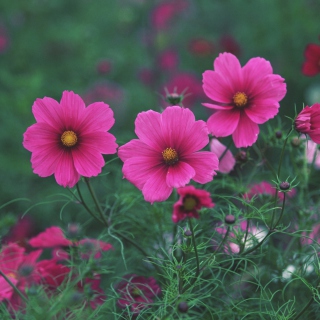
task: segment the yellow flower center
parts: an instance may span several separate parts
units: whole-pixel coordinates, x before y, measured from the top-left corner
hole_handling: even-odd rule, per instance
[[[76,133],[72,131],[65,131],[61,136],[61,141],[64,146],[69,147],[74,147],[72,146],[76,145],[78,139]]]
[[[243,107],[247,104],[248,100],[248,98],[246,94],[242,92],[239,92],[235,93],[233,97],[233,101],[236,107],[242,108]]]
[[[184,198],[183,205],[185,210],[188,211],[192,211],[195,207],[197,204],[197,202],[195,198],[190,196],[188,196]]]
[[[17,279],[17,275],[15,273],[11,272],[5,275],[10,279]]]
[[[178,157],[178,154],[175,149],[171,148],[166,148],[162,153],[163,158],[164,160],[167,165],[172,165],[179,161]]]

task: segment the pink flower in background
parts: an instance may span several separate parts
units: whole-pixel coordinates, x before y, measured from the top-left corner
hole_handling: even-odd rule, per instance
[[[227,147],[221,143],[218,139],[214,138],[212,138],[209,144],[210,150],[212,152],[216,154],[219,159],[219,171],[222,173],[228,173],[233,170],[233,169],[235,165],[236,161],[230,150],[226,151]]]
[[[173,71],[178,65],[179,61],[178,52],[172,49],[167,49],[160,54],[158,58],[158,63],[161,70]]]
[[[5,28],[4,27],[0,27],[0,53],[1,53],[5,52],[9,45],[9,40],[7,32]]]
[[[205,39],[201,38],[195,38],[190,41],[188,47],[190,52],[195,55],[198,56],[205,56],[212,55],[214,52],[215,48],[214,43]]]
[[[170,27],[171,22],[174,20],[175,16],[185,10],[188,5],[187,1],[183,0],[174,0],[172,1],[167,1],[160,3],[155,7],[151,13],[151,22],[153,27],[158,30],[164,30]]]
[[[110,61],[106,59],[99,61],[99,63],[97,65],[97,70],[99,74],[107,74],[111,71],[112,67],[112,65],[111,61]]]
[[[166,108],[162,114],[156,112],[151,110],[139,113],[135,121],[135,132],[139,139],[134,139],[119,148],[118,155],[124,163],[122,172],[125,178],[135,185],[143,193],[145,200],[152,203],[156,201],[164,201],[171,195],[173,188],[177,188],[184,187],[192,179],[197,182],[203,184],[212,180],[218,168],[218,158],[214,153],[206,151],[197,152],[207,145],[209,141],[207,128],[205,122],[200,120],[196,121],[194,115],[189,109],[174,106]]]
[[[212,201],[210,193],[207,191],[195,188],[192,185],[176,189],[180,197],[178,201],[174,204],[173,208],[173,212],[172,219],[174,223],[176,223],[189,217],[190,218],[192,217],[198,219],[199,217],[198,211],[203,207],[209,208],[213,208],[214,204]]]
[[[175,92],[179,94],[184,93],[183,106],[190,108],[193,107],[197,100],[200,100],[204,98],[203,90],[202,89],[201,80],[197,78],[197,76],[191,73],[186,72],[182,72],[172,76],[169,80],[164,86],[170,94],[171,93]]]
[[[138,314],[143,308],[148,308],[153,301],[153,298],[161,294],[161,289],[153,277],[148,278],[143,276],[139,276],[132,274],[124,277],[124,280],[119,283],[117,287],[117,290],[121,297],[118,300],[118,304],[120,308],[125,308],[129,305],[133,314]]]
[[[316,242],[320,244],[320,224],[317,224],[313,226],[311,231],[310,233],[304,232],[302,233],[301,242],[302,245],[308,245],[312,244]]]
[[[295,128],[299,133],[308,134],[312,140],[316,143],[320,144],[320,103],[315,103],[315,104],[311,106],[312,107],[307,106],[298,114],[294,122],[295,126]]]
[[[273,185],[266,181],[263,181],[252,185],[247,193],[246,192],[243,196],[244,199],[250,200],[255,196],[260,196],[265,195],[273,197],[276,193],[276,189]],[[287,196],[287,197],[291,198],[295,196],[296,192],[296,191],[295,187],[288,192],[286,192]],[[283,200],[284,194],[283,196],[283,192],[278,192],[278,196],[280,200]]]
[[[112,127],[114,123],[113,112],[108,105],[102,102],[91,103],[87,108],[80,96],[72,92],[64,91],[60,103],[53,99],[46,97],[42,99],[37,99],[33,105],[32,110],[37,122],[37,123],[29,127],[24,134],[24,139],[23,144],[26,149],[32,152],[31,160],[34,173],[42,177],[47,177],[54,174],[58,184],[64,187],[73,187],[79,180],[81,176],[88,177],[97,176],[100,172],[105,163],[102,154],[112,154],[116,153],[117,144],[115,142],[115,137],[107,131]]]
[[[308,44],[306,47],[304,52],[305,60],[302,67],[302,73],[307,76],[314,76],[320,73],[320,45],[314,44]]]
[[[320,169],[320,155],[319,151],[318,146],[316,143],[311,140],[309,140],[305,142],[306,147],[305,152],[306,150],[306,158],[309,164],[310,162],[310,164],[314,163],[315,168]]]
[[[255,143],[258,137],[259,131],[259,125],[274,117],[279,112],[279,101],[286,95],[286,85],[283,78],[278,75],[274,74],[270,63],[264,59],[259,57],[250,59],[246,65],[242,68],[238,60],[233,54],[227,53],[222,53],[214,60],[214,71],[208,70],[203,73],[203,90],[208,97],[213,100],[213,103],[204,103],[203,105],[209,108],[216,110],[214,114],[210,116],[207,122],[209,131],[216,137],[223,137],[231,135],[236,147],[248,147]]]
[[[239,56],[241,52],[241,48],[239,44],[233,36],[227,34],[220,37],[219,42],[221,49],[222,52],[227,52],[232,54],[236,56]]]

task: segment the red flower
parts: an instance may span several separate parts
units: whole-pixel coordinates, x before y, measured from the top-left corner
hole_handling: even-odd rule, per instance
[[[174,223],[176,223],[188,217],[192,217],[198,219],[199,217],[198,211],[203,207],[211,208],[215,206],[211,199],[210,193],[204,190],[198,189],[191,185],[177,189],[177,191],[180,196],[179,200],[174,204],[173,211],[172,219]]]
[[[214,53],[214,46],[213,42],[207,40],[202,38],[197,38],[199,39],[192,39],[189,44],[189,51],[193,54],[199,56],[205,56],[210,55]]]
[[[224,35],[220,38],[219,42],[221,47],[221,51],[231,53],[236,56],[239,56],[241,52],[241,48],[239,44],[232,35]]]
[[[151,299],[161,294],[161,289],[158,285],[155,279],[152,277],[147,278],[142,276],[137,276],[135,274],[124,276],[124,280],[119,283],[116,290],[120,293],[120,297],[118,301],[119,308],[125,308],[130,305],[131,311],[135,314],[137,314],[143,309],[148,307],[154,301]]]
[[[306,59],[303,64],[302,69],[302,73],[307,76],[314,76],[320,73],[320,45],[314,44],[308,44],[305,49],[305,50],[304,54]]]
[[[311,106],[312,107],[307,106],[299,113],[294,122],[296,130],[301,133],[308,134],[312,140],[316,143],[320,144],[320,103],[317,103]]]

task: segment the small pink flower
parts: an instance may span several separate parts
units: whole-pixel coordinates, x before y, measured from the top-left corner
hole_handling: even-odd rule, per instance
[[[308,134],[312,140],[316,143],[320,144],[320,103],[315,103],[315,104],[311,106],[312,107],[307,106],[298,114],[294,122],[295,128],[298,132],[305,134]]]
[[[316,169],[320,169],[320,155],[319,151],[318,146],[316,143],[311,140],[309,140],[305,142],[306,147],[305,152],[306,150],[306,156],[307,162],[311,164],[314,163],[314,165]]]
[[[0,26],[0,54],[6,51],[9,45],[9,38],[7,32],[5,28]]]
[[[97,70],[99,74],[107,74],[111,71],[112,67],[112,64],[110,60],[105,59],[100,61],[99,62],[97,65]]]
[[[134,274],[125,276],[123,281],[118,284],[117,289],[120,295],[118,302],[119,307],[122,308],[130,307],[133,314],[138,314],[143,308],[148,308],[153,301],[152,299],[157,296],[161,294],[161,289],[153,277],[148,278],[143,276],[138,276]]]
[[[203,90],[208,97],[213,100],[213,103],[204,103],[203,105],[209,108],[216,110],[214,114],[210,116],[207,122],[209,131],[216,137],[224,137],[232,135],[236,147],[248,147],[255,143],[258,137],[259,131],[259,125],[274,117],[279,112],[279,101],[286,95],[286,85],[283,78],[278,75],[274,74],[270,63],[264,59],[259,57],[250,59],[246,65],[242,68],[238,60],[233,54],[227,53],[222,53],[214,60],[214,71],[208,70],[203,73]]]
[[[218,139],[214,138],[212,138],[209,145],[210,147],[210,151],[216,154],[219,159],[219,171],[222,173],[226,173],[226,174],[233,170],[234,167],[236,163],[236,161],[230,150],[225,151],[227,147],[221,143]],[[221,159],[219,158],[222,157]]]
[[[221,47],[221,51],[230,53],[236,56],[239,56],[241,52],[241,48],[239,44],[233,36],[226,34],[220,37],[222,38],[219,39],[219,43]]]
[[[304,56],[305,56],[305,60],[302,67],[302,73],[307,76],[314,76],[320,73],[320,45],[314,44],[308,44],[305,49]]]
[[[218,168],[218,158],[214,153],[206,151],[198,152],[209,143],[207,128],[205,122],[200,120],[196,122],[194,115],[190,110],[176,106],[172,106],[165,109],[163,113],[161,114],[151,110],[139,113],[135,122],[135,132],[140,139],[134,139],[119,148],[118,154],[120,158],[124,163],[122,170],[125,178],[135,185],[143,193],[145,200],[152,203],[156,201],[164,201],[171,195],[173,188],[177,188],[184,187],[192,179],[197,182],[203,184],[212,180]]]
[[[197,56],[205,56],[212,55],[214,52],[214,46],[213,42],[207,40],[202,38],[195,38],[197,39],[192,39],[189,44],[189,51],[193,54]]]
[[[175,50],[171,49],[167,49],[161,53],[158,59],[159,61],[158,60],[159,67],[163,70],[173,71],[178,65],[179,59],[178,54]]]
[[[173,208],[173,212],[172,219],[174,223],[176,223],[187,218],[188,217],[192,217],[198,219],[199,217],[198,211],[203,207],[212,208],[214,207],[214,203],[213,203],[209,192],[200,189],[196,189],[194,186],[190,185],[185,187],[179,188],[178,187],[177,192],[180,196],[179,200],[174,204]]]
[[[105,163],[102,154],[112,154],[116,153],[117,144],[115,142],[115,137],[107,131],[112,127],[114,123],[113,112],[108,105],[102,102],[98,102],[91,104],[86,108],[84,103],[80,96],[72,92],[64,91],[60,103],[53,99],[46,97],[42,99],[37,99],[33,105],[32,110],[37,122],[28,128],[24,135],[24,139],[23,144],[26,149],[32,152],[31,160],[34,173],[42,177],[47,177],[54,174],[58,184],[64,187],[73,187],[79,180],[81,176],[88,177],[97,176],[100,172]]]

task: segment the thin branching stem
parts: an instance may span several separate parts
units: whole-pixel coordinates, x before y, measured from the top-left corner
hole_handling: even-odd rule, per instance
[[[197,247],[195,239],[193,225],[191,219],[192,218],[188,218],[188,221],[191,233],[192,241],[195,253],[197,269],[196,267],[196,273],[195,277],[197,278],[199,276],[200,272],[200,267],[199,258],[198,254]]]

